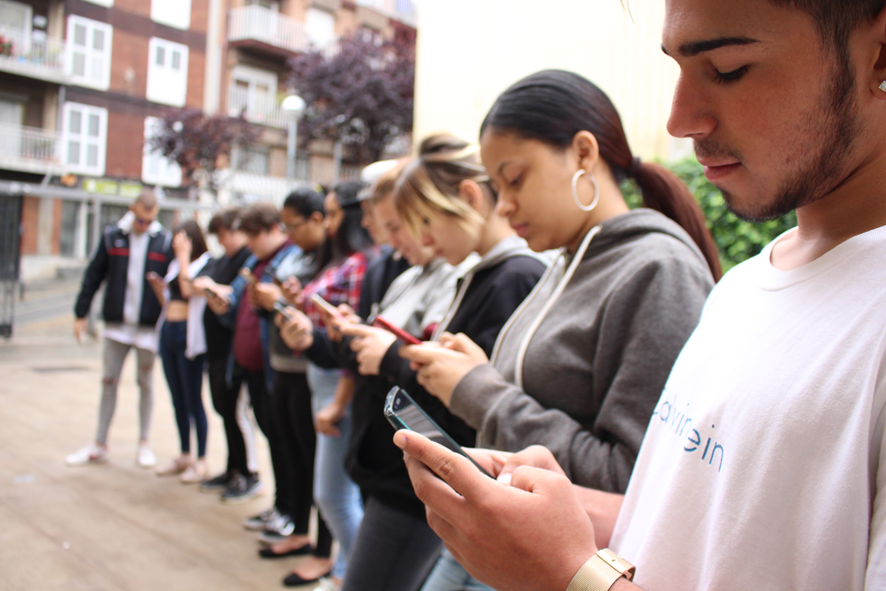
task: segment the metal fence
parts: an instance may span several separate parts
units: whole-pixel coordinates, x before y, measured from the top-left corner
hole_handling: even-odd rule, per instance
[[[8,338],[12,336],[13,319],[15,299],[19,280],[20,262],[20,240],[21,230],[20,226],[22,202],[22,197],[18,195],[11,195],[0,193],[0,337]]]

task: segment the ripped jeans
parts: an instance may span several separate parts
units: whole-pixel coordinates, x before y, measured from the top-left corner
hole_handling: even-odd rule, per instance
[[[104,342],[102,394],[99,411],[99,420],[95,441],[100,444],[106,444],[110,425],[116,406],[118,386],[123,364],[129,351],[133,346],[115,341],[106,337]],[[149,434],[153,402],[152,384],[153,370],[155,354],[149,350],[136,348],[137,374],[137,382],[140,392],[139,412],[140,440],[146,440]]]

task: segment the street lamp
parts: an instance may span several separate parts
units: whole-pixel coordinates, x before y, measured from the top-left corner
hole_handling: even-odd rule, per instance
[[[303,114],[306,106],[305,102],[299,95],[289,95],[281,102],[281,108],[290,115],[288,134],[287,153],[287,178],[291,180],[295,180],[296,170],[296,146],[298,121]]]

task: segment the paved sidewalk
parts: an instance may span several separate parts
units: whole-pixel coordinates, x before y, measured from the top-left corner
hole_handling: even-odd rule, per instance
[[[254,590],[282,588],[281,579],[300,559],[262,560],[257,557],[255,534],[242,529],[241,518],[265,509],[272,500],[270,492],[243,506],[223,506],[218,498],[134,465],[137,437],[137,392],[132,355],[125,365],[109,441],[111,456],[107,464],[68,468],[63,458],[91,440],[96,426],[101,364],[101,345],[91,340],[78,347],[71,336],[72,317],[62,317],[17,329],[12,341],[0,341],[0,589],[7,591],[99,591]],[[161,464],[177,454],[179,444],[169,396],[158,359],[154,377],[155,391],[152,446]],[[226,453],[222,426],[209,401],[208,386],[204,385],[204,401],[210,421],[208,457],[214,473],[223,467]],[[273,483],[265,443],[259,434],[261,473],[269,492]]]

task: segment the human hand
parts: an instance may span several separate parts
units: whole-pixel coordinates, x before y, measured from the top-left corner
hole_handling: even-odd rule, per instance
[[[310,319],[303,313],[292,307],[285,308],[290,315],[290,319],[288,319],[281,314],[276,315],[275,319],[275,323],[280,329],[281,337],[288,347],[295,351],[303,351],[311,347],[313,343],[313,325]]]
[[[281,299],[283,294],[281,288],[272,283],[258,283],[251,287],[251,298],[250,302],[254,307],[272,311],[275,302]]]
[[[360,324],[342,323],[339,330],[342,334],[354,337],[351,341],[350,348],[357,353],[356,358],[359,364],[358,369],[361,375],[379,375],[381,362],[388,350],[396,340],[396,336],[385,330]]]
[[[207,305],[214,314],[221,315],[227,313],[230,308],[230,299],[233,289],[228,285],[224,285],[218,284],[208,277],[202,276],[193,280],[194,288],[203,293],[207,301]]]
[[[403,347],[399,350],[401,356],[411,361],[411,366],[417,373],[418,382],[430,393],[441,400],[449,408],[453,391],[462,378],[473,368],[488,362],[485,352],[464,334],[452,335],[444,332],[439,343],[427,343]]]
[[[346,408],[341,406],[335,401],[334,401],[327,406],[317,412],[315,416],[315,430],[321,434],[334,437],[340,437],[341,433],[336,424],[344,417]]]
[[[520,466],[512,472],[510,486],[484,476],[470,461],[414,432],[400,430],[394,436],[394,443],[403,450],[410,477],[418,497],[425,505],[429,525],[443,540],[446,546],[471,575],[494,588],[518,591],[561,591],[567,587],[575,574],[596,550],[593,525],[576,496],[568,479],[552,471],[528,465]]]
[[[192,254],[193,247],[191,239],[184,230],[181,230],[175,234],[173,238],[172,245],[175,256],[180,260],[189,261]]]
[[[88,322],[86,318],[76,318],[74,322],[74,335],[76,340],[78,344],[82,344],[83,335],[88,331]]]
[[[283,298],[293,305],[300,309],[303,309],[303,302],[302,287],[298,279],[293,276],[291,276],[283,282],[280,287]]]

